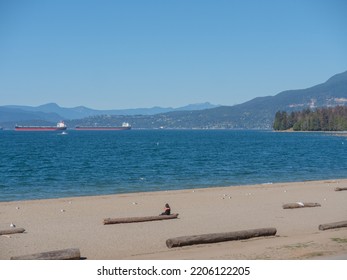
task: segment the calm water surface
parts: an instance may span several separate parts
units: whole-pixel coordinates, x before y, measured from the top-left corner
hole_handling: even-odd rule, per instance
[[[129,131],[68,131],[67,136],[57,132],[28,132],[0,131],[0,201],[78,196],[165,190],[279,182],[347,178],[347,138],[318,133],[277,133],[265,131],[202,130],[133,130]]]

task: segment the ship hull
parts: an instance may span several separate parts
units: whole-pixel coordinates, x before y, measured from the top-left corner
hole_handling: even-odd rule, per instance
[[[79,126],[75,127],[75,130],[82,131],[116,131],[125,130],[129,130],[132,128],[130,127],[82,127]]]
[[[15,127],[15,131],[62,131],[66,130],[66,127],[26,127],[22,126],[24,127]]]

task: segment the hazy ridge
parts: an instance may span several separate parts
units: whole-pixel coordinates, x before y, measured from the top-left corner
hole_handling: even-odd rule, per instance
[[[15,123],[32,124],[53,123],[63,119],[71,129],[76,125],[119,125],[123,122],[129,122],[134,128],[145,129],[167,128],[172,129],[189,129],[193,128],[210,129],[272,129],[275,113],[280,110],[285,111],[296,111],[305,108],[333,107],[339,105],[347,105],[347,71],[330,77],[326,82],[305,89],[287,90],[272,96],[258,97],[244,103],[232,106],[223,106],[213,105],[209,103],[193,104],[178,108],[164,108],[160,107],[117,110],[97,110],[81,106],[70,108],[63,108],[54,103],[47,104],[35,107],[13,105],[0,107],[0,125],[7,128],[13,127]]]

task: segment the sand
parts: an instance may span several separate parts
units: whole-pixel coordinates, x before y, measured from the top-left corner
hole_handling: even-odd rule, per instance
[[[94,260],[132,259],[179,260],[210,259],[241,259],[245,260],[260,259],[322,259],[345,258],[347,254],[347,228],[320,231],[317,227],[321,224],[347,220],[347,191],[334,192],[335,187],[347,187],[347,180],[316,181],[240,186],[186,190],[85,197],[6,202],[0,202],[0,230],[9,229],[11,223],[24,228],[27,232],[10,235],[0,235],[0,259],[5,260],[10,257],[69,248],[79,248],[83,258]],[[181,236],[255,229],[274,226],[277,230],[276,236],[268,237],[260,237],[248,240],[196,245],[168,249],[165,242],[169,238]],[[179,213],[179,219],[127,224],[103,225],[103,218],[133,217],[157,215],[163,211],[165,203],[170,203],[173,213]],[[282,209],[282,205],[290,202],[320,202],[321,207],[295,209]]]

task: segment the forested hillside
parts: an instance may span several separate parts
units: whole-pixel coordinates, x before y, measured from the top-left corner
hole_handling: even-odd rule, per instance
[[[299,111],[288,113],[284,111],[279,111],[276,113],[273,128],[275,130],[285,130],[292,129],[295,131],[347,131],[347,106],[338,106],[331,108],[319,108],[315,110],[306,109]]]

